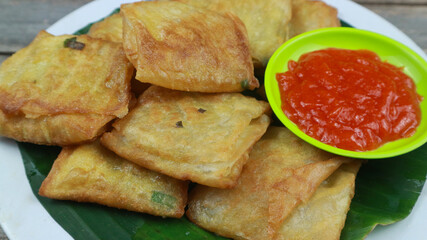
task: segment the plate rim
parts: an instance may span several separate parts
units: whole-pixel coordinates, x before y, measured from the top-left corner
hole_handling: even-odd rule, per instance
[[[48,213],[33,194],[25,172],[22,159],[15,141],[0,136],[0,183],[0,224],[10,240],[29,239],[73,239]],[[385,19],[366,8],[349,0],[322,0],[326,3],[339,9],[338,14],[339,18],[357,28],[376,32],[394,39],[404,44],[416,52],[422,57],[427,60],[426,54],[414,41]],[[73,33],[91,22],[99,20],[124,3],[135,2],[139,0],[95,0],[84,5],[60,19],[45,30],[56,35]],[[415,224],[414,215],[427,215],[427,184],[425,184],[421,194],[410,215],[402,221],[395,223],[390,227],[377,227],[366,239],[370,240],[387,239],[395,239],[399,238],[412,239],[417,236],[422,236],[422,227],[411,233],[401,233],[398,229],[408,229]],[[427,225],[427,218],[423,221],[415,223],[420,226]],[[375,19],[375,25],[372,24],[372,19]]]

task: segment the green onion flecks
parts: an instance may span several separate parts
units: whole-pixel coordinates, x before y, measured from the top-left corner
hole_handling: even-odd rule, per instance
[[[169,208],[174,208],[174,207],[176,204],[176,198],[170,195],[157,191],[153,191],[151,198],[151,201],[165,206]]]
[[[83,50],[83,49],[85,46],[85,44],[81,42],[79,42],[77,41],[77,37],[71,37],[73,38],[69,38],[64,41],[64,46],[65,48],[69,48],[77,50]]]

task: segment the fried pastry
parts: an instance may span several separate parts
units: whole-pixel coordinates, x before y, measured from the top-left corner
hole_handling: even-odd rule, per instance
[[[122,42],[123,26],[122,22],[122,18],[118,12],[108,17],[103,20],[92,25],[88,34],[89,36],[115,42]],[[150,86],[150,84],[141,82],[137,80],[133,77],[131,80],[131,89],[134,94],[138,96]]]
[[[73,147],[64,147],[54,164],[48,176],[44,181],[39,191],[39,194],[46,197],[63,200],[70,200],[82,202],[91,202],[132,211],[142,212],[160,216],[175,217],[179,218],[183,215],[187,197],[187,187],[188,183],[174,179],[169,177],[143,168],[131,162],[126,161],[104,147],[97,141],[92,143]]]
[[[292,0],[292,18],[289,25],[289,36],[293,37],[302,33],[313,30],[322,28],[331,27],[338,27],[341,25],[339,20],[337,16],[337,10],[333,7],[332,7],[321,1],[305,0]]]
[[[30,45],[19,51],[4,62],[0,68],[0,134],[20,141],[51,145],[65,145],[74,144],[93,139],[104,131],[105,124],[117,117],[122,117],[127,114],[130,97],[130,79],[133,73],[132,65],[128,61],[120,44],[105,41],[85,36],[74,36],[70,35],[54,36],[42,30]]]
[[[308,200],[319,185],[335,171],[341,164],[351,160],[335,156],[311,146],[292,134],[288,129],[281,127],[270,127],[265,135],[254,146],[247,163],[244,167],[237,185],[231,189],[219,189],[198,185],[190,192],[188,207],[186,214],[192,222],[204,228],[217,234],[235,239],[274,239],[277,231],[283,222],[299,204]]]
[[[116,13],[106,18],[99,22],[93,24],[90,29],[88,33],[89,36],[115,42],[122,42],[123,26],[122,22],[122,18],[119,13]]]
[[[240,92],[246,89],[253,89],[259,86],[258,80],[254,77],[254,73],[245,26],[237,17],[231,14],[221,14],[206,10],[197,8],[178,2],[144,2],[121,5],[121,13],[123,17],[123,44],[127,57],[137,70],[136,75],[137,80],[176,90],[199,92]]]
[[[116,117],[112,116],[95,114],[60,114],[49,116],[41,116],[37,118],[26,118],[20,115],[7,115],[0,111],[0,134],[4,136],[18,140],[18,141],[49,145],[66,145],[88,141],[105,132],[107,124]]]
[[[274,0],[270,1],[260,0],[211,0],[207,1],[197,0],[177,0],[196,7],[204,8],[222,13],[231,12],[240,18],[245,25],[248,33],[251,54],[255,65],[257,66],[266,66],[269,59],[277,48],[287,40],[288,36],[288,24],[291,18],[291,0]]]
[[[343,165],[318,187],[314,195],[307,202],[302,204],[297,208],[293,212],[285,221],[278,232],[276,240],[288,240],[311,239],[323,240],[340,239],[341,231],[345,223],[347,213],[350,207],[351,200],[354,195],[355,177],[362,162],[355,160],[353,162]]]
[[[144,167],[173,177],[178,179],[187,180],[214,187],[225,188],[234,186],[244,164],[248,158],[248,153],[253,145],[265,132],[270,122],[270,118],[265,113],[270,111],[268,103],[236,93],[208,94],[183,92],[152,86],[143,93],[139,99],[137,105],[127,116],[113,124],[113,131],[105,133],[101,138],[101,143],[119,155]]]

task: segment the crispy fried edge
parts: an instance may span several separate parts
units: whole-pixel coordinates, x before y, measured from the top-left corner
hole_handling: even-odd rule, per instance
[[[121,19],[120,13],[116,13],[103,19],[102,21],[94,23],[90,28],[88,33],[86,34],[94,38],[104,39],[104,40],[121,43],[122,41],[122,36],[120,36],[120,39],[117,39],[115,35],[111,34],[111,32],[108,32],[108,28],[106,28],[111,26],[106,23],[111,21],[111,19],[116,18],[119,16]],[[101,32],[101,37],[100,34],[100,30]]]
[[[118,104],[113,108],[103,113],[107,115],[114,115],[118,117],[122,117],[126,115],[128,111],[127,105],[130,99],[130,83],[134,69],[132,65],[127,59],[123,47],[120,47],[120,51],[115,54],[114,59],[115,59],[110,66],[110,70],[106,79],[120,79],[122,74],[118,69],[124,69],[125,75],[125,79],[124,80],[126,85],[124,91],[126,92],[125,99],[122,99],[120,104]],[[6,115],[19,114],[21,113],[21,109],[26,102],[21,100],[15,102],[14,95],[11,93],[5,92],[0,95],[0,110],[4,112]],[[49,111],[49,114],[75,114],[84,113],[89,114],[90,112],[77,109],[75,107],[67,108],[63,108],[59,110],[52,107],[48,104],[44,104],[37,100],[32,100],[32,102],[36,102],[45,109]],[[41,41],[41,39],[55,36],[43,30],[41,30],[29,46],[24,48],[29,48],[32,43],[36,41]],[[86,35],[80,35],[79,38],[83,38],[87,41],[101,41],[109,44],[120,45],[120,43],[114,43],[100,39],[93,38]],[[10,64],[11,58],[5,60],[4,64]]]
[[[123,18],[123,36],[127,36],[124,32],[131,32],[132,29],[136,29],[137,32],[142,33],[137,36],[133,35],[127,40],[123,39],[123,46],[129,60],[135,66],[137,74],[135,78],[139,81],[149,83],[171,89],[183,91],[191,91],[215,93],[216,92],[240,92],[245,90],[242,85],[242,82],[231,84],[227,82],[215,83],[216,86],[206,86],[206,82],[194,81],[191,83],[179,79],[177,84],[171,84],[171,80],[154,81],[141,77],[138,73],[138,69],[143,69],[144,63],[141,63],[141,58],[138,52],[141,51],[140,46],[149,43],[153,45],[152,36],[143,23],[137,21],[137,24],[131,23],[132,21],[128,19],[125,13],[127,7],[131,7],[132,4],[122,4],[120,13]],[[248,55],[248,61],[246,64],[246,69],[250,71],[248,82],[248,89],[253,90],[260,86],[258,79],[254,75],[254,68],[249,48],[249,41],[247,31],[245,25],[238,17],[233,14],[228,12],[223,14],[205,9],[203,10],[231,19],[234,25],[234,30],[240,41],[239,47],[246,50],[242,51],[243,55]],[[136,45],[138,50],[134,51],[131,45]],[[156,3],[160,1],[152,1]],[[189,87],[191,84],[191,90]],[[139,4],[143,2],[138,2]]]
[[[0,132],[3,136],[14,139],[18,141],[46,145],[58,145],[62,146],[82,143],[94,140],[98,136],[107,130],[109,126],[108,123],[116,117],[112,116],[94,115],[70,114],[62,114],[51,116],[44,116],[34,119],[25,118],[24,116],[6,116],[0,109]]]
[[[104,205],[115,208],[120,208],[114,201],[110,201],[111,199],[107,197],[101,197],[101,200],[96,197],[89,196],[84,193],[78,195],[72,196],[58,196],[49,191],[53,183],[52,182],[67,160],[73,153],[77,147],[75,146],[73,147],[67,147],[63,148],[58,157],[54,162],[50,172],[43,182],[39,190],[39,195],[41,196],[59,200],[70,200],[80,202],[89,202]],[[183,182],[181,190],[181,194],[183,197],[178,204],[177,209],[173,214],[166,216],[170,217],[179,218],[183,216],[185,211],[185,207],[187,202],[188,183]],[[133,209],[125,209],[127,210],[139,212],[148,213],[153,215],[164,216],[156,214],[156,212],[149,210],[141,208],[136,207]],[[141,166],[135,166],[139,168]],[[101,204],[100,201],[103,201]]]
[[[253,146],[262,136],[265,132],[271,120],[266,114],[262,114],[261,116],[255,119],[252,119],[252,121],[260,121],[268,119],[266,123],[265,131],[261,134],[252,139],[249,143],[249,148],[244,152],[240,158],[236,160],[229,172],[228,176],[214,177],[207,180],[204,178],[199,176],[199,173],[193,174],[181,174],[178,172],[172,172],[166,171],[161,167],[158,166],[153,160],[149,160],[141,158],[136,158],[137,153],[136,155],[135,151],[122,151],[122,148],[119,146],[120,140],[118,140],[125,137],[122,134],[116,130],[111,132],[104,133],[101,137],[101,143],[107,148],[111,150],[120,156],[139,165],[147,168],[178,179],[183,180],[189,180],[205,185],[213,187],[222,188],[231,188],[235,186],[239,177],[244,164],[245,164],[249,157],[249,153]],[[217,183],[219,179],[221,182]]]

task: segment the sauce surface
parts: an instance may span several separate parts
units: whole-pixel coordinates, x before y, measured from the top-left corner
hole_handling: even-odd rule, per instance
[[[399,68],[386,62],[382,62],[376,53],[366,50],[350,50],[330,48],[303,54],[297,62],[290,60],[288,64],[288,72],[275,74],[279,85],[282,103],[282,109],[289,119],[308,135],[326,144],[343,149],[357,151],[366,151],[375,149],[387,142],[411,136],[415,131],[421,119],[420,103],[423,98],[416,93],[416,87],[412,79]]]

